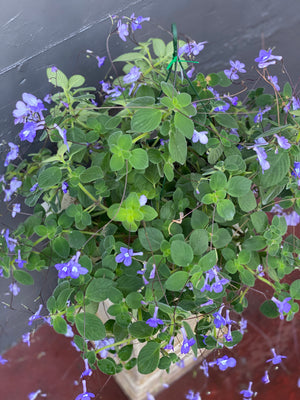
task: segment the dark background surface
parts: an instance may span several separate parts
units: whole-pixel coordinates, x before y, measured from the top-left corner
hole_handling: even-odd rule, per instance
[[[0,0],[0,144],[0,165],[0,173],[3,173],[3,163],[8,149],[7,142],[12,141],[19,144],[18,137],[20,126],[14,126],[12,114],[16,101],[20,99],[23,92],[29,92],[42,99],[51,89],[46,78],[46,68],[55,65],[68,75],[81,74],[86,77],[87,83],[95,86],[109,71],[108,61],[100,71],[95,61],[86,57],[86,49],[90,49],[100,56],[106,55],[106,39],[111,27],[109,15],[130,16],[133,11],[136,16],[151,17],[151,22],[143,24],[143,30],[137,32],[136,38],[141,41],[153,36],[161,37],[166,41],[170,40],[168,33],[160,29],[158,25],[169,31],[172,22],[176,22],[179,34],[184,38],[183,33],[198,42],[209,41],[197,59],[200,63],[197,69],[202,72],[217,72],[228,67],[229,59],[238,59],[246,64],[246,69],[255,77],[255,71],[251,69],[260,49],[272,47],[275,55],[282,55],[294,83],[299,82],[300,72],[299,64],[300,4],[299,0],[251,0],[138,0],[134,1],[122,0],[113,1],[105,0],[12,0],[8,1]],[[7,295],[9,282],[0,278],[0,352],[18,341],[22,333],[28,330],[27,319],[37,309],[40,302],[39,295],[45,300],[51,292],[56,279],[54,270],[36,279],[35,287],[23,287],[19,295],[13,299],[13,309],[4,306],[3,302],[10,304],[11,298]],[[110,41],[110,49],[113,57],[129,50],[133,46],[128,40],[125,44],[115,34]],[[0,197],[0,231],[4,228],[14,226],[15,222],[9,215],[2,197]],[[34,145],[22,143],[22,153],[31,152]],[[280,72],[280,66],[276,66],[272,72],[276,73]]]

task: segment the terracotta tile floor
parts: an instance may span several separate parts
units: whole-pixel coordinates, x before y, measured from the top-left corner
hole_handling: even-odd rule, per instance
[[[254,381],[253,390],[257,392],[257,399],[268,400],[295,400],[300,398],[300,389],[297,385],[300,374],[300,361],[299,344],[300,321],[299,317],[288,323],[279,319],[273,320],[267,319],[261,315],[258,309],[262,299],[258,286],[252,293],[249,299],[250,306],[245,317],[248,319],[248,331],[243,340],[237,347],[235,353],[238,362],[236,367],[222,372],[210,367],[210,377],[206,378],[196,363],[194,369],[167,389],[156,396],[156,400],[183,399],[190,389],[201,394],[202,400],[229,400],[242,399],[240,391],[247,388],[249,381]],[[57,334],[49,327],[45,325],[37,330],[32,337],[32,343],[30,349],[22,342],[8,351],[2,356],[10,361],[6,365],[0,365],[0,399],[20,400],[27,399],[28,394],[39,389],[48,397],[37,396],[37,400],[44,398],[48,400],[74,400],[78,394],[82,393],[82,386],[74,383],[79,380],[80,375],[84,368],[83,362],[76,350],[70,345],[70,339]],[[87,380],[88,391],[95,393],[95,400],[126,400],[127,398],[112,377],[107,377],[98,371],[93,373]],[[277,369],[273,365],[269,370],[271,382],[266,385],[261,382],[266,366],[271,366],[264,361],[272,357],[270,350],[273,346],[277,353],[288,356]],[[209,355],[208,361],[224,354],[233,355],[230,351],[227,350]]]

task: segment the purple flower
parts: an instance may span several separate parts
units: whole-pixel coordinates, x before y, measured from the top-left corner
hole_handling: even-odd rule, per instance
[[[291,297],[288,297],[281,301],[280,301],[276,298],[273,296],[271,299],[276,305],[280,314],[280,319],[283,320],[284,318],[284,317],[283,313],[287,313],[289,312],[291,308],[291,304],[290,304],[287,302],[291,300]]]
[[[214,108],[214,111],[217,112],[225,112],[230,108],[230,104],[225,102],[224,102],[225,104]]]
[[[288,149],[292,146],[291,145],[288,141],[284,136],[280,136],[276,134],[273,135],[275,136],[280,147],[284,149]]]
[[[58,273],[58,277],[62,279],[68,277],[72,278],[73,279],[77,279],[80,275],[84,275],[88,273],[88,269],[84,267],[81,266],[78,262],[78,260],[80,256],[80,251],[77,251],[76,255],[71,258],[71,260],[66,263],[56,264],[55,267],[59,272]]]
[[[18,101],[16,104],[16,108],[13,112],[13,116],[15,117],[14,123],[16,124],[25,122],[25,119],[28,115],[30,111],[26,105],[23,101]]]
[[[150,17],[143,18],[142,16],[135,17],[135,14],[133,13],[130,18],[131,18],[132,22],[131,23],[131,27],[132,31],[134,31],[142,28],[141,23],[145,21],[150,21]]]
[[[23,128],[21,132],[19,134],[21,141],[25,141],[26,140],[32,144],[36,135],[37,126],[35,122],[30,121],[25,123]]]
[[[18,268],[23,268],[25,263],[27,263],[27,261],[22,260],[21,257],[21,251],[19,248],[18,253],[18,257],[19,258],[15,259],[15,261],[17,264]]]
[[[265,274],[264,275],[264,270],[262,265],[258,265],[257,269],[256,267],[256,271],[258,275],[259,276],[264,276]]]
[[[245,64],[239,61],[238,60],[234,62],[235,61],[230,60],[231,69],[229,70],[224,70],[224,72],[228,79],[235,80],[239,79],[237,72],[243,73],[247,73],[246,72],[245,68],[244,70]]]
[[[217,365],[219,368],[219,370],[224,371],[228,368],[230,367],[232,368],[236,366],[236,360],[232,357],[229,358],[226,354],[224,357],[218,358],[214,361],[209,363],[209,366]]]
[[[151,327],[155,328],[159,325],[163,325],[164,323],[161,319],[157,318],[158,308],[156,305],[154,312],[153,317],[147,320],[146,323],[147,324]]]
[[[189,391],[187,395],[186,394],[186,399],[189,400],[201,400],[201,398],[199,392],[196,392],[194,395],[194,391],[190,390]]]
[[[5,167],[9,165],[10,161],[14,160],[18,157],[19,153],[19,146],[18,146],[11,142],[9,142],[8,145],[10,146],[10,150],[7,154],[4,164]]]
[[[207,301],[207,302],[200,304],[200,308],[201,307],[212,305],[215,304],[212,302],[214,301],[210,299],[210,300]]]
[[[5,365],[8,361],[9,360],[4,359],[0,354],[0,363],[1,365]]]
[[[99,68],[103,66],[104,63],[106,58],[105,56],[100,58],[101,57],[97,56],[96,57],[98,64],[98,66]]]
[[[68,151],[70,151],[69,146],[67,140],[66,133],[67,133],[66,129],[62,129],[56,124],[55,124],[52,126],[56,129],[63,140],[63,141],[66,146]]]
[[[271,49],[267,51],[265,50],[260,50],[259,55],[259,57],[254,60],[257,62],[258,62],[258,67],[260,68],[264,68],[268,67],[268,66],[276,63],[276,60],[282,60],[282,56],[276,56],[272,55],[272,51]]]
[[[174,348],[172,344],[174,340],[174,336],[171,336],[171,337],[168,344],[163,348],[166,350],[170,350],[174,351]]]
[[[139,252],[135,253],[134,254],[133,249],[125,248],[126,247],[121,247],[120,249],[120,253],[115,257],[115,261],[118,263],[122,263],[126,266],[130,266],[132,263],[132,257],[138,255],[143,255],[143,252]]]
[[[39,319],[43,318],[42,317],[40,314],[41,310],[43,307],[43,306],[44,305],[40,304],[38,309],[33,315],[29,317],[28,321],[28,325],[31,326],[34,320]]]
[[[209,377],[209,375],[208,371],[209,365],[206,360],[204,360],[199,368],[199,369],[203,370],[204,375],[207,377]]]
[[[20,203],[17,203],[13,204],[12,216],[13,218],[15,217],[18,212],[19,214],[21,210],[21,206]]]
[[[288,214],[284,213],[282,213],[282,216],[285,218],[287,226],[297,226],[300,222],[300,216],[296,211],[292,211],[292,212]]]
[[[17,190],[18,188],[22,186],[22,182],[17,180],[17,179],[15,176],[10,182],[10,189],[4,189],[5,195],[4,202],[10,201],[11,199],[12,194],[14,194]]]
[[[7,246],[9,250],[9,251],[13,252],[17,244],[17,240],[9,237],[9,229],[6,229],[6,230],[3,236],[4,236],[4,237],[6,241]]]
[[[122,24],[122,22],[120,19],[117,24],[118,32],[118,34],[121,39],[121,40],[126,41],[126,36],[130,35],[129,34],[128,29],[128,25],[126,24]]]
[[[61,188],[64,194],[65,193],[66,195],[68,187],[68,183],[64,181],[62,184],[62,187]]]
[[[92,375],[92,371],[89,367],[88,359],[84,359],[85,369],[83,373],[81,374],[81,378],[85,376],[90,376]]]
[[[260,107],[258,114],[254,117],[254,122],[257,123],[262,122],[263,116],[263,114],[271,110],[271,108],[272,107],[268,106],[263,110],[262,111]]]
[[[95,344],[96,349],[100,349],[104,347],[107,347],[106,348],[100,351],[100,354],[101,358],[106,358],[108,354],[108,351],[109,349],[114,350],[114,345],[113,347],[114,341],[113,337],[108,339],[98,340],[94,342]],[[111,346],[109,347],[106,346]]]
[[[189,56],[193,55],[195,56],[199,54],[204,48],[204,44],[209,43],[206,41],[197,43],[194,41],[192,41],[179,48],[178,52],[178,56],[180,56],[184,53]]]
[[[292,100],[293,110],[296,110],[300,108],[300,100],[294,96],[293,95]]]
[[[181,352],[182,354],[186,354],[189,353],[190,349],[190,347],[194,345],[196,342],[194,338],[188,339],[185,330],[183,326],[181,329],[181,330],[183,337],[183,342],[181,348]]]
[[[145,195],[141,195],[139,199],[139,202],[141,207],[145,205],[146,205],[148,199],[147,198]]]
[[[52,95],[51,94],[47,94],[44,98],[43,101],[49,104],[51,104],[52,100]]]
[[[59,103],[64,104],[62,105],[66,108],[69,108],[69,104],[66,102],[62,101]]]
[[[238,98],[237,96],[231,97],[228,95],[224,95],[224,97],[228,99],[234,107],[235,106],[238,104]],[[235,134],[234,132],[233,134]]]
[[[73,331],[71,326],[67,324],[67,333],[63,335],[66,337],[73,337],[74,335]]]
[[[139,79],[140,75],[141,75],[140,68],[133,66],[128,74],[123,77],[123,82],[127,84],[135,82]]]
[[[278,77],[276,76],[268,76],[268,80],[270,81],[277,91],[280,91],[280,88],[278,84]]]
[[[250,382],[247,390],[244,390],[240,391],[240,395],[241,393],[244,397],[244,399],[248,399],[252,397],[254,393],[251,389],[253,382]]]
[[[224,319],[221,314],[224,307],[224,306],[225,305],[221,306],[218,312],[214,313],[213,314],[214,320],[213,322],[216,328],[218,329],[225,325],[226,323],[225,317]]]
[[[191,79],[194,71],[195,69],[195,67],[191,67],[191,69],[186,72],[186,75],[189,76],[187,77]]]
[[[154,279],[156,270],[156,266],[154,263],[153,266],[149,276],[149,279]]]
[[[147,392],[147,400],[155,400],[155,398],[151,393]]]
[[[269,374],[268,376],[268,372],[266,369],[264,376],[262,378],[262,382],[266,384],[270,383]]]
[[[30,192],[34,192],[38,187],[39,186],[38,183],[36,183],[30,188]]]
[[[208,132],[207,131],[203,131],[197,132],[195,129],[192,137],[192,141],[193,143],[200,142],[202,144],[206,144],[208,143],[208,139],[207,136]]]
[[[286,356],[278,355],[276,353],[274,348],[272,348],[271,351],[273,354],[273,358],[270,359],[265,362],[272,362],[273,365],[276,365],[281,363],[282,359],[283,358],[287,358]]]
[[[75,400],[89,400],[94,397],[96,396],[92,393],[88,392],[87,393],[86,382],[85,380],[82,380],[83,389],[83,393],[78,395]]]
[[[30,346],[30,332],[28,332],[22,335],[22,342],[27,344],[29,348]]]
[[[14,295],[12,296],[17,296],[19,294],[20,290],[20,289],[16,283],[13,283],[9,285],[9,291]]]
[[[52,66],[51,68],[51,72],[56,73],[58,70],[56,66]]]
[[[254,146],[253,149],[257,154],[258,158],[257,158],[259,162],[262,169],[262,173],[264,173],[264,171],[270,168],[270,165],[268,161],[266,161],[267,155],[264,149],[260,147],[256,146]]]

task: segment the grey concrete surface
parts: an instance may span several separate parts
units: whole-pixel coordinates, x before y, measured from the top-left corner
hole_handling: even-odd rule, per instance
[[[172,22],[176,23],[180,35],[183,39],[185,34],[198,42],[209,41],[197,59],[201,62],[197,68],[204,73],[226,69],[230,59],[238,59],[245,63],[250,75],[255,73],[251,68],[261,48],[274,47],[274,54],[283,56],[288,70],[295,84],[299,82],[300,72],[299,64],[300,52],[300,0],[294,0],[215,0],[77,0],[0,0],[0,143],[11,141],[18,143],[18,133],[21,128],[13,124],[12,114],[16,101],[20,99],[23,92],[32,93],[41,98],[51,90],[46,78],[46,68],[54,64],[61,69],[69,76],[76,73],[84,75],[88,84],[96,85],[108,71],[108,62],[100,71],[92,60],[86,58],[85,49],[90,49],[100,56],[106,55],[105,44],[107,35],[110,29],[110,15],[114,14],[130,16],[133,11],[136,15],[149,16],[152,22],[145,24],[143,30],[137,32],[137,39],[142,41],[150,36],[159,36],[167,41],[171,37],[159,27],[169,30]],[[51,273],[51,277],[47,276],[38,280],[34,288],[25,288],[13,302],[15,310],[10,310],[0,305],[0,351],[12,345],[27,329],[26,322],[29,315],[22,304],[35,311],[33,300],[42,290],[42,296],[46,299],[56,278]],[[109,43],[113,57],[129,50],[132,45],[129,41],[124,43],[115,35]],[[13,226],[13,220],[9,217],[2,197],[0,197],[0,229]],[[6,295],[8,282],[0,278],[1,300],[9,303]],[[3,162],[8,149],[4,143],[0,148],[0,175],[3,171]],[[22,143],[22,151],[26,153],[31,151],[33,145]],[[280,67],[275,66],[274,74],[280,72]]]

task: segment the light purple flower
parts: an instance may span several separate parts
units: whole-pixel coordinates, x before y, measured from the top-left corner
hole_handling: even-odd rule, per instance
[[[66,146],[68,151],[70,151],[69,146],[67,140],[67,138],[66,133],[67,133],[66,129],[62,129],[56,124],[55,124],[52,126],[56,129],[63,140],[63,141]]]
[[[25,123],[23,128],[21,132],[19,134],[21,141],[25,141],[25,140],[31,143],[33,143],[34,139],[36,135],[37,126],[35,122],[30,121]]]
[[[153,317],[147,320],[146,323],[147,324],[151,327],[155,328],[159,325],[163,325],[164,323],[161,319],[157,318],[158,311],[158,307],[156,305],[154,312]]]
[[[187,77],[191,79],[194,71],[195,69],[195,67],[191,67],[186,73],[186,75],[189,76]]]
[[[73,337],[74,335],[74,333],[71,326],[68,324],[67,325],[67,333],[63,335],[66,337]]]
[[[123,77],[123,82],[127,84],[135,82],[139,79],[140,75],[141,75],[140,68],[133,66],[128,74]]]
[[[145,195],[141,195],[139,199],[140,206],[142,206],[146,205],[148,199],[147,198]]]
[[[194,393],[194,391],[190,390],[189,390],[188,394],[185,396],[187,400],[201,400],[200,393],[198,392]]]
[[[188,339],[184,327],[183,327],[179,330],[181,330],[183,337],[183,342],[181,348],[181,353],[184,354],[185,354],[189,353],[190,349],[196,342],[194,338]]]
[[[209,373],[208,371],[209,365],[207,361],[205,360],[204,360],[199,368],[199,369],[203,370],[204,375],[207,377],[209,377]]]
[[[172,344],[174,340],[174,336],[171,336],[171,337],[168,344],[163,348],[166,350],[170,350],[174,351],[174,348]]]
[[[271,351],[273,354],[273,358],[270,359],[265,362],[272,362],[273,366],[274,365],[280,364],[283,358],[287,358],[286,356],[278,355],[276,353],[274,348],[272,348]]]
[[[73,279],[77,279],[80,275],[84,275],[88,273],[88,269],[84,267],[81,266],[78,262],[78,260],[80,256],[80,251],[77,251],[75,255],[71,258],[71,260],[66,263],[56,264],[55,267],[59,272],[58,273],[58,277],[62,279],[68,277],[72,278]]]
[[[151,393],[147,392],[147,400],[155,400],[155,398]]]
[[[10,146],[10,150],[7,154],[4,164],[5,167],[9,165],[10,161],[12,161],[16,159],[18,157],[19,153],[19,146],[18,146],[11,142],[9,142],[8,145]]]
[[[105,62],[106,56],[100,58],[99,56],[96,56],[96,59],[98,63],[98,66],[99,68],[103,66],[104,62]]]
[[[258,114],[254,117],[254,122],[257,123],[262,122],[263,117],[263,113],[264,114],[272,109],[270,108],[272,107],[268,106],[263,110],[262,111],[260,107]]]
[[[284,318],[283,312],[284,313],[288,313],[291,309],[291,304],[287,303],[292,299],[291,297],[287,297],[283,300],[281,301],[276,298],[273,296],[271,299],[276,305],[280,314],[280,319],[283,320]]]
[[[35,321],[36,319],[40,319],[43,317],[40,315],[41,309],[44,307],[42,306],[44,305],[40,304],[38,309],[33,315],[29,317],[28,321],[28,325],[31,326],[34,320]]]
[[[108,350],[113,350],[115,349],[113,345],[115,341],[114,342],[114,338],[107,338],[109,339],[98,340],[93,343],[95,343],[95,347],[96,349],[100,349],[102,348],[110,345],[110,347],[108,347],[100,351],[100,354],[101,358],[106,358],[108,354]]]
[[[276,56],[272,55],[272,51],[270,48],[268,51],[264,50],[260,50],[259,55],[259,57],[254,60],[257,62],[258,62],[258,67],[260,68],[264,68],[268,67],[268,66],[276,63],[276,60],[282,60],[282,56]]]
[[[19,214],[21,210],[21,206],[20,203],[15,203],[14,205],[13,203],[12,215],[13,219],[15,217],[18,212]]]
[[[28,332],[22,335],[22,342],[27,344],[29,348],[30,346],[30,332]]]
[[[68,187],[68,183],[64,181],[62,184],[62,187],[61,188],[64,194],[65,193],[66,194],[68,190],[67,191]]]
[[[228,99],[234,107],[235,106],[238,104],[238,98],[237,96],[231,97],[228,95],[224,95],[224,97]]]
[[[214,111],[217,112],[225,112],[230,108],[230,104],[225,102],[224,103],[226,104],[218,106],[214,108]]]
[[[59,69],[55,66],[52,66],[51,68],[51,72],[56,73],[58,70]]]
[[[248,399],[252,397],[254,393],[251,389],[253,382],[250,382],[247,390],[244,390],[240,391],[240,394],[242,394],[244,398],[244,399]]]
[[[150,273],[149,278],[150,279],[154,279],[156,270],[156,266],[157,265],[153,264],[153,267]]]
[[[228,368],[232,368],[236,366],[236,360],[232,357],[229,358],[226,354],[225,356],[218,358],[213,362],[211,362],[210,361],[209,366],[217,365],[219,368],[219,370],[224,371]]]
[[[19,258],[15,259],[15,261],[17,264],[18,268],[23,268],[25,263],[27,263],[27,261],[21,259],[21,251],[19,248],[18,253],[18,257]]]
[[[16,104],[16,108],[13,112],[13,116],[15,117],[14,123],[16,124],[25,122],[25,118],[27,117],[30,112],[30,111],[27,106],[23,101],[18,101]]]
[[[6,229],[6,230],[3,236],[5,238],[7,246],[10,252],[13,252],[17,244],[17,240],[10,237],[9,236],[9,229]]]
[[[0,355],[0,363],[1,365],[5,365],[8,361],[9,360],[5,359]]]
[[[86,382],[85,380],[82,380],[83,389],[83,393],[78,395],[75,400],[90,400],[90,399],[95,397],[96,396],[92,393],[88,392],[87,393]]]
[[[83,373],[81,374],[81,378],[85,376],[90,376],[92,375],[92,371],[89,367],[88,359],[84,359],[85,369]]]
[[[268,376],[268,372],[266,369],[264,376],[262,378],[262,382],[266,384],[270,383],[269,374]]]
[[[39,113],[44,110],[46,110],[42,101],[35,96],[31,94],[27,93],[23,93],[22,97],[23,101],[27,104],[27,106],[32,112]]]
[[[208,139],[207,135],[208,133],[207,131],[203,131],[197,132],[195,129],[192,138],[192,142],[195,143],[200,142],[202,144],[206,144],[208,143]]]
[[[264,275],[264,270],[262,265],[258,265],[257,269],[256,267],[256,271],[258,275],[259,276],[264,276],[265,274]]]
[[[213,322],[216,328],[218,329],[225,325],[226,323],[225,317],[224,319],[221,314],[224,307],[224,306],[225,305],[221,306],[218,312],[213,313],[214,320]]]
[[[47,94],[44,98],[43,101],[49,104],[51,104],[52,100],[52,95],[51,94]]]
[[[135,17],[135,16],[134,12],[130,17],[132,21],[131,22],[131,27],[132,31],[134,31],[142,28],[141,23],[145,21],[150,21],[150,17],[143,18],[142,16]]]
[[[266,161],[267,155],[264,149],[260,147],[256,146],[254,146],[253,149],[257,154],[258,158],[258,160],[262,169],[262,173],[264,173],[264,171],[270,168],[270,165],[268,161]]]
[[[121,40],[126,41],[126,36],[130,35],[129,34],[128,29],[128,25],[126,24],[122,24],[122,22],[120,19],[117,24],[118,32],[118,34],[121,39]]]
[[[17,296],[19,294],[20,290],[19,286],[15,283],[13,283],[9,285],[9,291],[14,295],[12,296]]]
[[[280,147],[284,149],[288,149],[292,146],[291,145],[288,141],[284,136],[280,136],[276,134],[273,135],[275,136]]]
[[[189,56],[193,55],[195,56],[199,54],[204,48],[204,45],[209,42],[206,41],[197,43],[194,41],[192,41],[179,48],[178,52],[178,56],[180,56],[184,53]]]
[[[268,79],[273,85],[277,91],[280,91],[280,88],[278,84],[278,77],[274,75],[275,76],[268,76]]]
[[[138,255],[143,255],[143,252],[139,252],[135,253],[134,254],[133,249],[125,248],[126,247],[121,247],[120,249],[120,253],[115,257],[115,261],[118,263],[122,263],[126,266],[130,266],[132,263],[132,257]]]
[[[235,61],[230,60],[231,69],[229,70],[224,70],[224,72],[228,79],[235,80],[239,79],[237,72],[243,73],[247,73],[246,72],[245,68],[244,70],[245,64],[240,62],[239,60]]]
[[[30,192],[34,192],[38,187],[39,186],[38,183],[36,183],[30,188]]]

